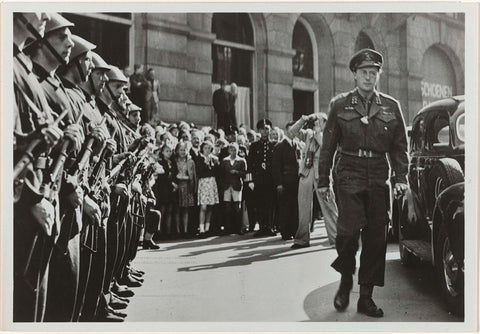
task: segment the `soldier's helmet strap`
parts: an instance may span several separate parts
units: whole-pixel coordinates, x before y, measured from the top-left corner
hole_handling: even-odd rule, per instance
[[[47,48],[54,56],[60,64],[61,66],[65,66],[67,63],[48,41],[48,40],[41,36],[40,34],[33,26],[25,17],[22,13],[19,13],[18,17],[22,23],[26,26],[27,30],[31,33],[38,42],[42,42]]]
[[[82,82],[85,82],[87,79],[86,74],[81,65],[80,64],[80,60],[78,56],[74,61],[75,65],[80,76]]]

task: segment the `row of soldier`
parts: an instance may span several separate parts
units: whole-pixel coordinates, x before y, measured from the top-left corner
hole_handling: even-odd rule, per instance
[[[131,261],[135,258],[146,205],[154,199],[150,189],[157,167],[152,157],[154,133],[147,128],[142,135],[128,118],[140,109],[129,101],[124,91],[128,80],[119,69],[106,63],[94,50],[97,46],[70,32],[75,25],[57,13],[14,13],[14,98],[15,102],[14,159],[14,321],[29,322],[54,321],[103,321],[122,322],[126,314],[118,310],[125,308],[134,292],[129,287],[141,285],[143,272],[131,268]]]

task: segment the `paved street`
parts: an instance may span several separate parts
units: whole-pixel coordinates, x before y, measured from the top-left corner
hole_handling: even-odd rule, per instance
[[[422,267],[406,268],[400,264],[397,244],[389,244],[387,256],[386,287],[374,290],[374,300],[384,309],[385,317],[380,319],[368,318],[356,313],[356,303],[359,292],[358,284],[353,287],[350,307],[343,313],[335,312],[332,302],[340,277],[329,265],[335,257],[335,250],[329,246],[323,223],[318,222],[309,249],[290,250],[291,241],[281,241],[280,236],[265,238],[253,238],[252,234],[216,237],[200,240],[181,240],[162,244],[160,251],[140,250],[133,266],[146,272],[143,286],[135,289],[135,294],[126,310],[128,321],[214,321],[239,321],[271,322],[278,321],[296,322],[305,321],[325,322],[366,321],[453,322],[463,320],[447,312],[436,288],[432,269]]]

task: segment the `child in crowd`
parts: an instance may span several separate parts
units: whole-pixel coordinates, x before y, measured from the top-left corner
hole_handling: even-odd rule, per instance
[[[176,180],[178,187],[178,198],[176,217],[176,231],[186,237],[188,232],[188,215],[190,207],[194,206],[194,197],[196,182],[195,164],[188,154],[186,142],[179,142],[176,147],[175,153],[176,153],[175,163],[177,172],[176,176]]]
[[[237,143],[233,142],[228,145],[228,150],[229,156],[224,159],[221,163],[221,167],[223,172],[223,184],[224,194],[223,199],[225,203],[225,221],[230,222],[230,232],[235,232],[239,234],[243,234],[242,226],[242,222],[240,214],[241,209],[243,181],[247,168],[247,164],[245,159],[238,156],[239,147]]]
[[[161,219],[160,230],[162,234],[168,238],[171,236],[172,228],[171,224],[174,200],[174,193],[176,190],[177,186],[174,182],[174,177],[176,174],[175,169],[175,165],[173,164],[171,159],[173,151],[172,147],[166,142],[161,148],[158,162],[163,169],[164,173],[158,175],[155,183],[153,187],[153,191],[156,199],[156,203],[155,208],[159,210],[161,214]]]
[[[219,204],[219,199],[216,180],[215,179],[215,166],[219,164],[218,158],[212,154],[213,148],[213,144],[208,141],[204,141],[200,147],[200,154],[196,162],[196,168],[198,179],[198,204],[200,205],[199,222],[199,236],[204,237],[209,231],[213,205]]]

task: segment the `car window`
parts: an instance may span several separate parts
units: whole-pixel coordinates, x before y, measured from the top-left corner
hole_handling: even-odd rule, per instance
[[[463,142],[465,141],[465,114],[461,114],[457,119],[456,124],[456,132],[459,139]]]
[[[425,132],[424,119],[419,119],[419,120],[415,122],[411,131],[410,146],[410,152],[422,150],[425,142]]]
[[[425,121],[426,139],[426,149],[431,150],[438,147],[442,147],[449,146],[450,134],[449,120],[449,116],[447,112],[442,110],[434,111],[430,111]]]

